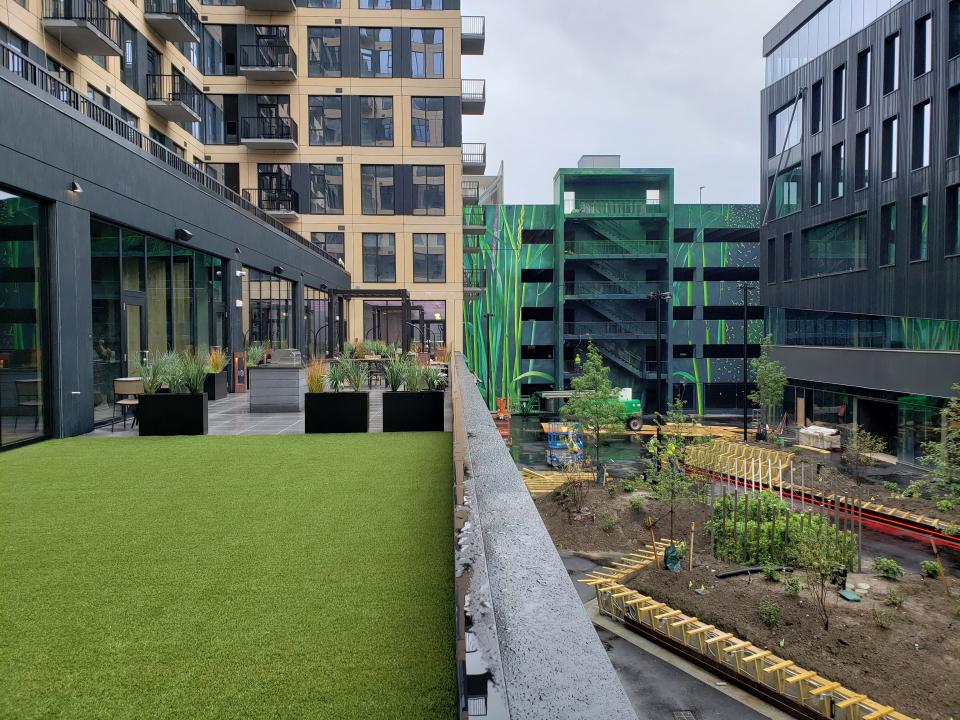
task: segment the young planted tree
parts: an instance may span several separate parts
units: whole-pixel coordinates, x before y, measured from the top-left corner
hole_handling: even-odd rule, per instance
[[[592,342],[588,345],[586,358],[581,367],[581,374],[571,380],[573,395],[565,404],[562,411],[564,417],[579,424],[584,437],[590,439],[595,449],[595,471],[599,472],[601,456],[601,437],[604,430],[615,430],[624,426],[626,419],[626,413],[623,405],[618,399],[619,389],[613,387],[609,377],[610,371],[603,363],[600,354]]]
[[[799,551],[800,565],[804,568],[805,582],[813,599],[825,631],[829,630],[830,618],[835,599],[831,587],[837,575],[838,568],[843,565],[843,558],[835,544],[828,542],[822,542],[820,537],[810,532],[802,536]]]
[[[669,409],[665,417],[658,417],[658,434],[649,441],[647,448],[651,456],[648,475],[653,479],[653,494],[656,499],[669,508],[669,532],[671,541],[675,540],[674,531],[674,518],[676,510],[684,504],[696,498],[698,494],[697,484],[686,474],[686,465],[688,449],[688,437],[684,431],[693,421],[683,413],[683,401],[678,397]]]
[[[944,427],[942,440],[925,443],[923,447],[924,454],[919,461],[929,469],[928,484],[936,496],[960,502],[960,397],[952,397],[942,412]],[[954,391],[960,393],[960,384],[952,386]]]
[[[756,389],[748,395],[748,399],[761,409],[761,422],[770,424],[772,413],[782,404],[787,383],[784,371],[780,363],[770,357],[773,340],[771,335],[766,335],[762,343],[761,355],[751,360],[751,368],[753,372]]]
[[[857,556],[858,572],[862,572],[862,530],[863,526],[862,507],[862,494],[863,472],[866,468],[876,466],[878,462],[876,455],[886,450],[886,444],[884,440],[856,425],[850,438],[843,452],[843,458],[848,467],[852,470],[854,480],[857,486],[858,524],[858,551]]]

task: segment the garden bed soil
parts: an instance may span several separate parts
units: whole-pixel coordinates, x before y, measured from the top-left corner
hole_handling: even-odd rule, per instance
[[[803,590],[798,598],[786,594],[783,583],[768,582],[760,575],[717,580],[713,574],[729,567],[709,556],[697,555],[693,572],[685,571],[677,575],[665,570],[650,568],[641,572],[629,586],[763,648],[880,702],[894,707],[900,712],[925,720],[946,720],[957,715],[960,703],[960,615],[960,581],[951,578],[953,598],[946,597],[942,580],[929,580],[913,574],[893,583],[868,573],[848,577],[848,587],[864,582],[871,587],[860,603],[850,603],[834,598],[829,631],[824,631],[812,598]],[[771,629],[760,620],[757,607],[764,600],[777,603],[781,608],[780,624]],[[886,605],[883,601],[887,591],[900,591],[906,600],[900,610]],[[888,612],[892,624],[887,630],[877,625],[873,611]],[[693,592],[703,586],[704,595]],[[802,572],[795,575],[803,582]]]

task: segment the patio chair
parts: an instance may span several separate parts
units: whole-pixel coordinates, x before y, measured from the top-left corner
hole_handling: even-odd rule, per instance
[[[114,432],[117,407],[121,409],[124,431],[128,408],[132,408],[133,420],[132,427],[136,427],[138,421],[137,412],[139,401],[138,396],[144,393],[144,387],[141,379],[113,379],[114,406],[110,432]]]
[[[40,379],[23,379],[15,381],[16,393],[18,409],[16,415],[14,431],[16,432],[19,423],[20,413],[20,407],[32,408],[35,415],[35,420],[34,431],[38,430],[42,407]]]

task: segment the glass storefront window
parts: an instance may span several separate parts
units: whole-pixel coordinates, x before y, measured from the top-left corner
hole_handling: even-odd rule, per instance
[[[245,267],[242,285],[242,299],[247,310],[243,315],[243,329],[246,344],[268,341],[273,348],[286,348],[294,346],[293,329],[293,283],[268,273]]]
[[[93,406],[95,423],[111,418],[113,400],[113,379],[123,376],[123,356],[121,330],[120,227],[97,220],[91,220],[92,321],[93,335]]]
[[[305,285],[304,290],[304,305],[305,343],[304,356],[322,358],[330,355],[330,349],[328,345],[328,296],[325,292]]]
[[[37,201],[0,191],[0,446],[6,446],[46,435],[43,378],[43,344],[41,260],[43,232],[41,205]]]

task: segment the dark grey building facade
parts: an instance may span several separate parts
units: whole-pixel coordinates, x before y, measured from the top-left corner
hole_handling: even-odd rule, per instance
[[[113,379],[131,373],[144,353],[170,349],[202,352],[214,345],[237,351],[245,347],[244,327],[258,328],[258,336],[311,353],[336,343],[337,290],[349,290],[350,277],[336,260],[177,155],[29,60],[0,45],[4,58],[0,71],[0,443],[4,447],[39,438],[82,434],[109,417]]]
[[[915,463],[925,442],[940,437],[940,411],[960,375],[960,0],[804,0],[763,39],[768,79],[762,94],[762,172],[765,212],[761,240],[762,303],[768,308],[767,323],[790,381],[785,406],[792,422],[817,421],[848,429],[857,424],[886,438],[889,452],[905,463]]]

